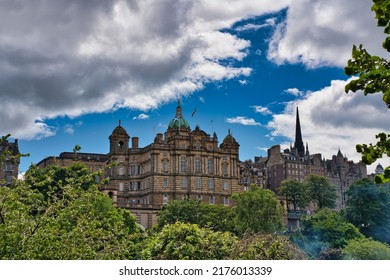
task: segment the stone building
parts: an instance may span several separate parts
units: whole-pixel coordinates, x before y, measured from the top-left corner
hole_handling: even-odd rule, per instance
[[[346,197],[346,191],[348,191],[350,185],[357,180],[367,177],[367,170],[366,165],[362,162],[355,163],[347,158],[347,157],[342,155],[342,154],[339,148],[337,155],[333,155],[331,160],[326,160],[326,177],[330,180],[332,184],[336,186],[338,197],[336,201],[336,208],[340,209],[345,207]]]
[[[354,181],[367,177],[366,165],[361,162],[355,163],[342,155],[340,151],[329,160],[323,159],[321,154],[310,154],[308,144],[304,148],[300,123],[299,112],[297,107],[296,116],[295,141],[293,146],[282,151],[280,145],[276,145],[267,150],[267,157],[255,158],[255,162],[249,161],[243,162],[241,168],[241,181],[243,185],[261,181],[259,179],[261,176],[263,185],[277,194],[282,181],[288,179],[295,179],[302,182],[306,179],[308,175],[314,174],[328,178],[332,184],[336,186],[338,197],[336,201],[336,209],[342,209],[345,205],[345,193]]]
[[[135,215],[139,223],[148,228],[155,224],[156,215],[163,205],[172,200],[178,200],[187,198],[198,199],[206,203],[215,204],[231,205],[230,196],[234,193],[244,190],[239,184],[240,165],[239,156],[239,144],[229,131],[227,135],[219,146],[217,134],[215,133],[211,136],[197,126],[192,130],[187,120],[183,117],[182,108],[179,101],[174,118],[170,122],[165,133],[158,133],[152,143],[145,147],[139,147],[139,137],[131,137],[120,122],[109,137],[110,149],[109,154],[77,154],[78,160],[86,164],[93,170],[105,167],[105,176],[110,178],[109,183],[102,187],[102,191],[112,198],[116,206],[128,209]],[[74,162],[76,156],[72,153],[62,153],[58,158],[48,158],[40,162],[39,166],[55,163],[66,166]]]
[[[321,176],[325,176],[325,164],[320,153],[311,155],[309,151],[308,144],[304,147],[301,130],[299,114],[298,108],[297,107],[296,116],[296,129],[294,146],[290,146],[290,149],[286,149],[282,151],[280,145],[276,145],[268,149],[268,155],[265,163],[267,171],[268,188],[277,193],[282,181],[288,179],[295,179],[299,181],[304,181],[309,174],[315,174]]]
[[[0,184],[2,185],[11,183],[13,179],[18,177],[19,166],[20,162],[20,153],[18,145],[18,139],[15,139],[13,143],[8,141],[9,140],[2,138],[4,139],[0,139],[0,158],[1,156],[0,165]]]

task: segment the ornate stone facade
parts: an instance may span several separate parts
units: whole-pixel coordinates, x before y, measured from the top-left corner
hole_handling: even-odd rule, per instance
[[[112,198],[116,206],[128,209],[135,215],[139,223],[148,228],[154,226],[157,212],[165,204],[172,200],[188,198],[199,199],[206,203],[215,204],[231,205],[230,196],[234,193],[244,191],[239,182],[239,144],[229,131],[227,135],[219,146],[216,132],[211,136],[197,126],[193,131],[183,115],[179,100],[175,116],[169,124],[167,131],[163,134],[159,133],[151,144],[145,147],[139,147],[139,137],[131,137],[120,122],[109,137],[110,149],[108,155],[77,153],[77,159],[74,153],[63,153],[57,158],[48,158],[40,162],[39,166],[55,163],[66,166],[77,160],[81,161],[95,171],[101,168],[106,168],[105,176],[110,178],[109,184],[103,186],[102,191]]]

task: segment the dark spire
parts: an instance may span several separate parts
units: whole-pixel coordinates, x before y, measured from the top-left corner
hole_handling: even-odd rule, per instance
[[[296,115],[296,128],[295,137],[294,148],[296,148],[297,154],[302,157],[304,156],[305,152],[304,145],[303,143],[301,129],[299,115],[298,107],[297,106]]]

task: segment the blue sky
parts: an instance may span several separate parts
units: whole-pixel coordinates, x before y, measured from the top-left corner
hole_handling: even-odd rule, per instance
[[[266,155],[266,149],[277,144],[287,148],[294,138],[295,108],[299,105],[304,142],[308,142],[310,153],[320,153],[328,159],[340,149],[347,157],[356,161],[359,157],[354,148],[356,144],[373,142],[375,134],[381,131],[390,131],[389,112],[381,100],[381,95],[364,96],[361,92],[344,94],[344,86],[349,78],[344,75],[343,68],[350,57],[352,45],[362,43],[371,53],[388,57],[380,45],[384,37],[382,30],[376,26],[374,15],[370,10],[371,1],[302,0],[178,1],[106,1],[36,1],[1,1],[0,25],[5,27],[0,34],[0,99],[3,109],[0,113],[0,135],[10,133],[20,141],[20,149],[31,156],[22,160],[21,171],[26,171],[30,163],[36,163],[47,156],[56,156],[65,151],[71,151],[77,143],[82,147],[81,152],[108,153],[108,137],[120,120],[130,135],[139,137],[141,147],[150,144],[158,132],[164,133],[170,120],[174,117],[178,99],[180,97],[184,115],[193,129],[197,125],[211,135],[215,131],[222,142],[229,128],[240,144],[240,159],[244,160]],[[382,159],[381,164],[390,164],[388,159]]]

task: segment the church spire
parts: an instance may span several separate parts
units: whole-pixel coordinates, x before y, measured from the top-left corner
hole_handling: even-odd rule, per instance
[[[304,145],[303,143],[301,129],[299,115],[298,107],[297,106],[296,115],[296,124],[295,139],[294,146],[296,149],[298,155],[302,157],[304,156],[305,152]]]

